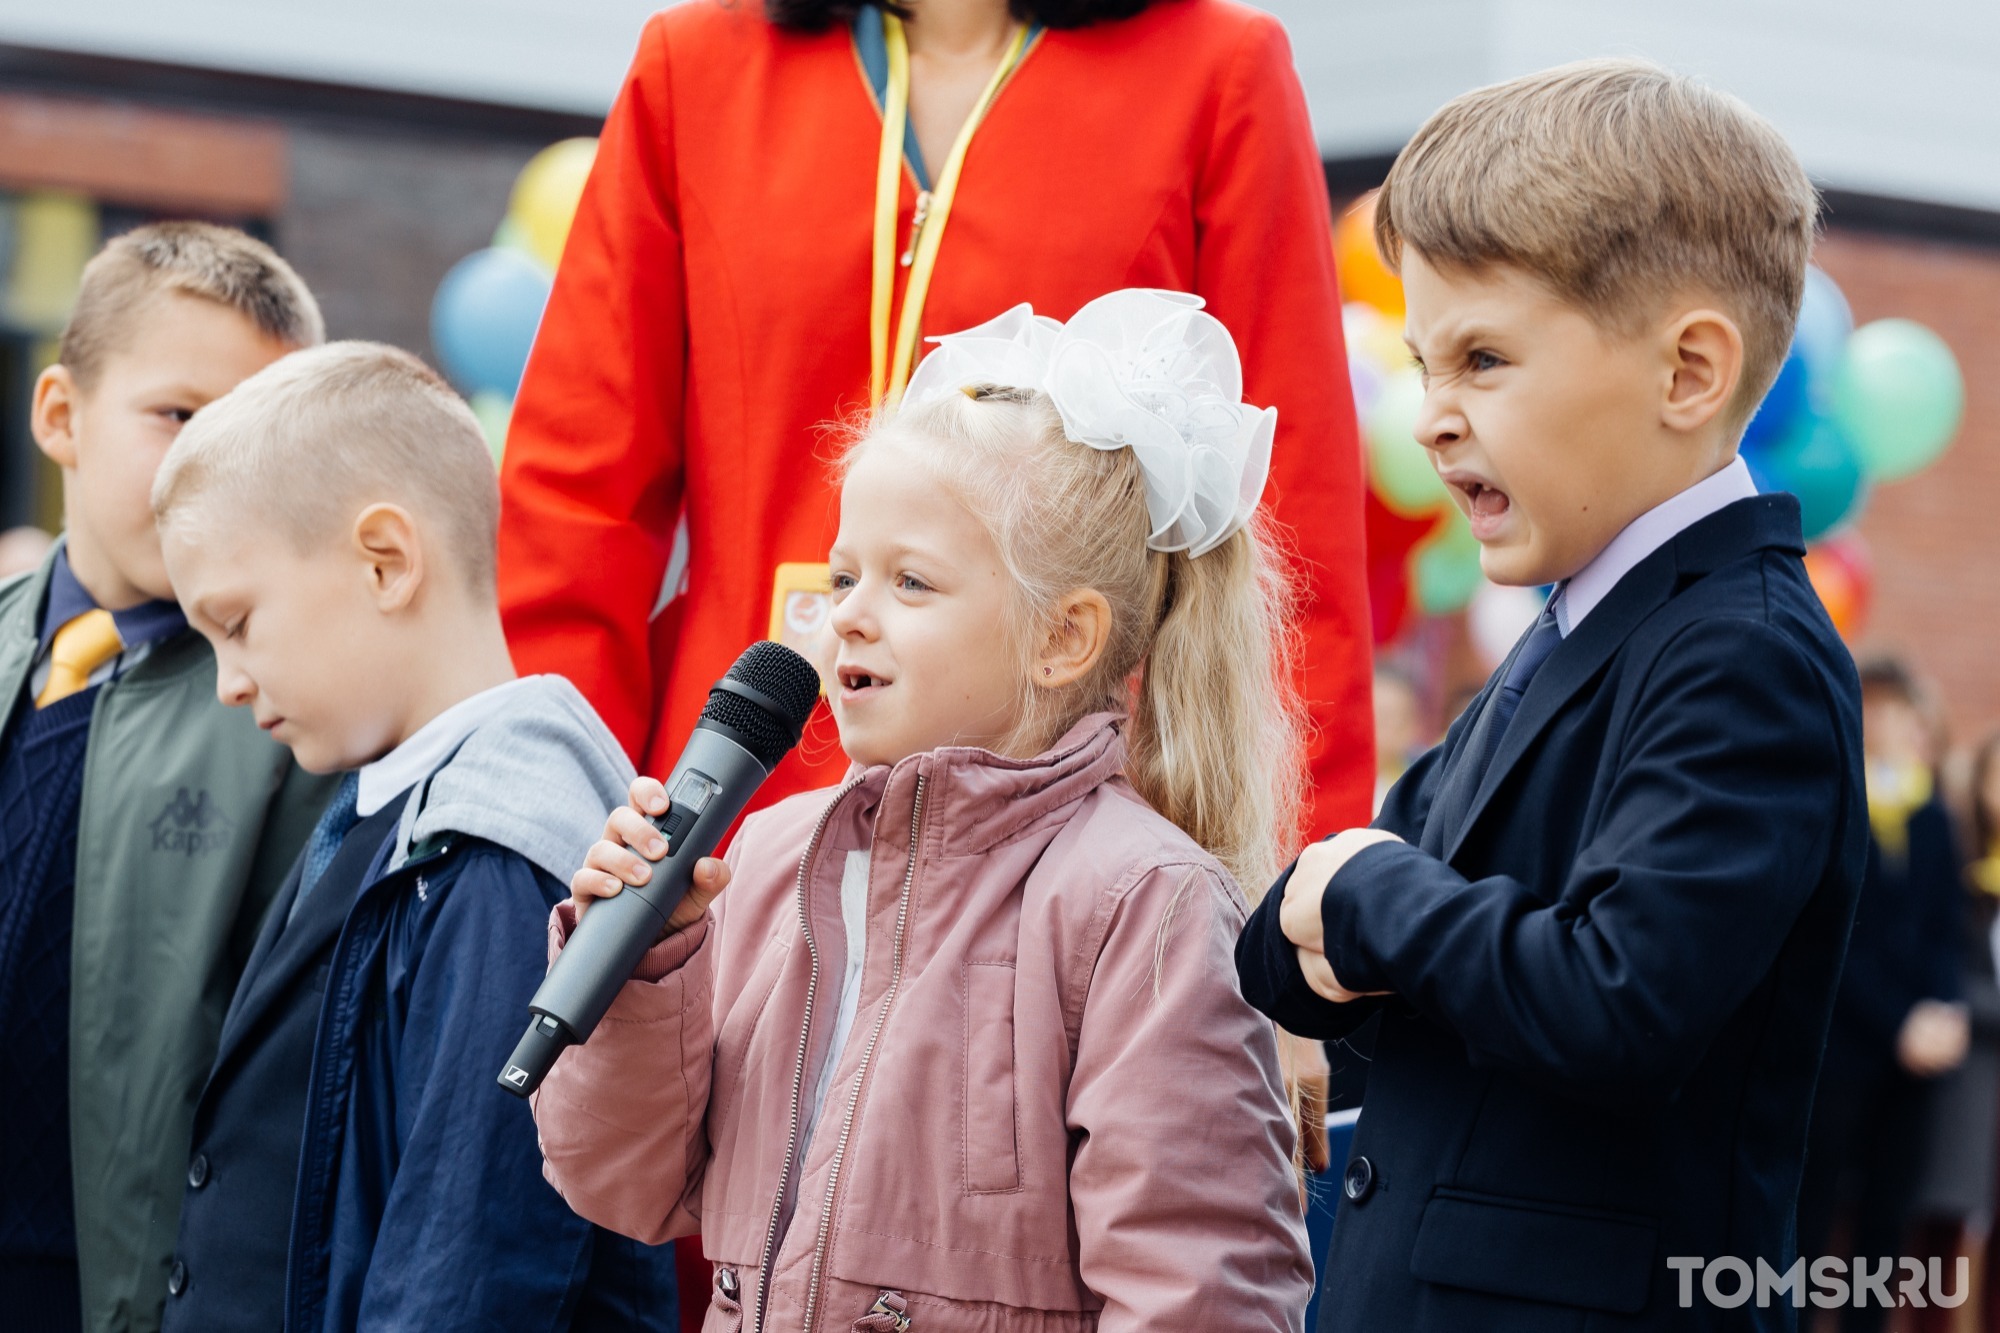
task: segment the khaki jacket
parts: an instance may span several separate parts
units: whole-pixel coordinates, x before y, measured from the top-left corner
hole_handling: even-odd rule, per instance
[[[213,653],[191,629],[161,642],[139,663],[101,688],[95,701],[83,777],[74,901],[69,1064],[72,1169],[85,1330],[91,1333],[149,1333],[159,1327],[184,1189],[194,1106],[210,1069],[223,1016],[263,914],[333,788],[298,769],[287,750],[259,732],[247,710],[226,708],[218,701]],[[0,698],[10,710],[25,689],[38,641],[39,618],[54,556],[35,572],[0,585]]]

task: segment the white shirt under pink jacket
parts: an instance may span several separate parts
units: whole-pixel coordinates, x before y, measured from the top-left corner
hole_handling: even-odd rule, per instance
[[[1018,762],[971,748],[942,749],[854,774],[839,791],[801,794],[747,819],[728,854],[735,878],[703,922],[656,945],[587,1044],[563,1055],[533,1103],[549,1179],[582,1217],[650,1243],[698,1231],[717,1272],[706,1331],[990,1333],[1157,1330],[1259,1333],[1299,1329],[1312,1281],[1273,1027],[1239,997],[1232,953],[1246,905],[1222,866],[1136,797],[1123,778],[1119,719],[1103,714],[1080,723],[1048,754]],[[848,852],[869,847],[865,958],[857,1008],[803,1160],[793,1162],[833,1029],[846,949],[839,890]],[[574,924],[565,903],[551,922],[552,956]]]

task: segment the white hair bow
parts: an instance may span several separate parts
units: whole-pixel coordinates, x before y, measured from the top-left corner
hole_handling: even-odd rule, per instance
[[[1266,480],[1277,411],[1243,404],[1240,358],[1228,330],[1190,293],[1126,288],[1085,304],[1067,324],[1037,315],[1024,303],[975,328],[931,339],[938,347],[919,364],[905,391],[905,409],[983,384],[1045,391],[1054,402],[1070,440],[1102,450],[1132,448],[1144,477],[1151,530],[1149,548],[1198,556],[1214,548],[1250,521]]]

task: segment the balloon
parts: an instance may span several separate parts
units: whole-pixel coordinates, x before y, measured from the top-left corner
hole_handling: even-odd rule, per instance
[[[1436,527],[1435,515],[1413,519],[1393,512],[1370,487],[1363,494],[1364,522],[1373,640],[1378,646],[1395,640],[1413,610],[1410,583],[1410,554]]]
[[[1387,378],[1387,374],[1371,360],[1360,355],[1349,355],[1348,366],[1357,419],[1365,420],[1379,400]]]
[[[537,264],[541,266],[541,261],[534,253],[526,229],[510,215],[503,218],[496,228],[491,243],[494,248],[512,249],[536,259]]]
[[[479,423],[496,463],[502,458],[513,402],[506,396],[490,389],[473,393],[468,402]]]
[[[550,269],[556,268],[587,179],[595,159],[597,142],[594,138],[572,138],[557,143],[535,154],[517,177],[510,200],[508,218],[517,225],[524,248]]]
[[[1411,583],[1410,563],[1406,559],[1370,558],[1366,573],[1369,591],[1373,643],[1378,647],[1394,642],[1404,631],[1414,610]]]
[[[1508,586],[1486,583],[1475,592],[1468,607],[1467,625],[1470,641],[1485,670],[1490,672],[1498,667],[1519,639],[1538,618],[1547,599],[1546,594],[1537,588]]]
[[[1791,351],[1803,357],[1806,366],[1810,404],[1816,411],[1831,411],[1834,386],[1843,350],[1853,327],[1852,313],[1842,291],[1822,269],[1808,266],[1802,302]]]
[[[1809,413],[1792,434],[1766,452],[1753,466],[1760,490],[1783,490],[1799,498],[1804,535],[1810,542],[1852,517],[1864,492],[1864,480],[1859,458],[1837,424]]]
[[[452,267],[440,285],[432,306],[431,339],[446,373],[468,395],[491,391],[511,400],[519,383],[551,285],[549,275],[534,260],[515,250],[490,248],[473,253]]]
[[[99,245],[99,221],[96,205],[85,196],[56,192],[33,192],[19,199],[12,210],[14,246],[6,284],[5,315],[8,321],[29,330],[53,333],[67,321],[79,290],[82,270]]]
[[[1412,365],[1411,353],[1403,340],[1403,326],[1400,314],[1393,318],[1370,306],[1357,301],[1349,301],[1343,307],[1343,337],[1350,355],[1366,358],[1385,373]]]
[[[1848,533],[1810,547],[1805,557],[1806,572],[1837,630],[1850,643],[1865,624],[1872,603],[1873,571],[1867,549],[1857,534]]]
[[[1347,209],[1334,225],[1334,248],[1340,286],[1346,300],[1364,303],[1400,322],[1405,307],[1401,282],[1384,264],[1375,243],[1374,230],[1375,208],[1378,191],[1370,191]]]
[[[1890,481],[1913,475],[1934,461],[1950,443],[1963,417],[1964,383],[1951,349],[1933,331],[1906,319],[1882,319],[1857,329],[1847,341],[1838,371],[1834,396],[1834,416],[1853,444],[1865,470],[1876,481]]]
[[[1771,447],[1797,431],[1810,410],[1808,391],[1809,374],[1805,358],[1795,342],[1783,363],[1777,376],[1746,426],[1742,440],[1742,448],[1746,454],[1754,454]]]
[[[1446,485],[1440,480],[1426,450],[1416,441],[1414,431],[1425,393],[1421,380],[1415,369],[1406,369],[1389,378],[1363,424],[1371,478],[1376,491],[1391,509],[1407,517],[1434,513],[1450,499]]]
[[[1463,517],[1454,510],[1447,514],[1435,534],[1416,549],[1412,559],[1412,579],[1418,609],[1428,616],[1454,613],[1465,608],[1484,581],[1480,561],[1480,547]]]

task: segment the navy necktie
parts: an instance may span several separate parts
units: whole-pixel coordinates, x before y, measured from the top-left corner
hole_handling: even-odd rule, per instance
[[[1478,772],[1483,776],[1496,754],[1501,740],[1513,718],[1533,678],[1561,640],[1562,636],[1555,610],[1555,598],[1551,597],[1525,643],[1515,656],[1492,702],[1494,714]]]
[[[315,827],[306,845],[299,887],[290,914],[295,917],[300,903],[331,864],[347,834],[357,822],[358,775],[351,771],[345,774],[334,796]]]

